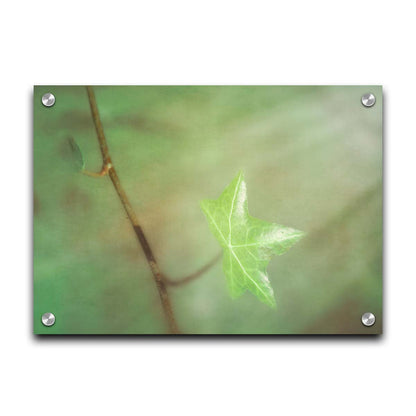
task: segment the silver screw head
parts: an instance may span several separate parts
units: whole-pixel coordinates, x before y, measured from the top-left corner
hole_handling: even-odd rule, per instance
[[[56,100],[55,101],[55,96],[51,93],[47,93],[42,96],[42,102],[44,106],[49,107],[53,106],[54,105]]]
[[[371,93],[366,93],[361,97],[361,101],[364,106],[367,107],[371,107],[375,104],[376,100],[376,97]]]
[[[368,327],[373,326],[376,320],[375,314],[368,312],[363,314],[361,319],[363,324],[364,325]]]
[[[49,312],[43,314],[41,319],[42,319],[43,326],[44,325],[48,327],[54,325],[55,321],[55,316],[53,313],[49,313]]]

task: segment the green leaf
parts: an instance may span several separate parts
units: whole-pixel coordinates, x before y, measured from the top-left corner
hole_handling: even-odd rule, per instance
[[[224,249],[223,268],[232,298],[238,297],[248,290],[258,297],[261,301],[274,308],[276,306],[274,294],[266,270],[272,255],[280,255],[285,252],[303,236],[303,232],[276,224],[254,218],[248,213],[246,184],[241,171],[223,192],[218,199],[212,200],[207,199],[201,202],[201,207],[208,220],[211,231]]]
[[[69,146],[70,152],[70,159],[73,166],[77,171],[81,171],[85,168],[85,164],[83,156],[81,150],[76,142],[73,137],[69,137],[67,140]]]

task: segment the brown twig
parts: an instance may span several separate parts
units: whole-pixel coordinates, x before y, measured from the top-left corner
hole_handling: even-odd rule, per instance
[[[131,223],[140,243],[154,278],[160,297],[164,313],[170,329],[171,333],[179,333],[179,331],[168,294],[165,281],[156,261],[149,244],[139,223],[135,213],[121,184],[113,164],[112,164],[107,143],[99,114],[93,89],[92,87],[86,87],[87,91],[92,115],[103,159],[103,167],[102,172],[105,171],[109,176]]]
[[[221,257],[222,253],[218,253],[212,260],[198,270],[191,274],[185,277],[178,279],[172,279],[164,274],[163,276],[164,282],[171,286],[180,286],[189,282],[199,277],[200,276],[212,267]]]
[[[88,176],[97,178],[100,177],[106,176],[108,174],[109,170],[112,167],[111,162],[110,164],[104,165],[101,170],[100,172],[94,172],[83,169],[81,172],[82,173]]]
[[[212,259],[212,260],[195,272],[185,277],[178,279],[172,279],[161,272],[148,242],[140,225],[133,209],[121,184],[111,160],[102,124],[99,115],[94,93],[92,87],[87,87],[88,96],[91,110],[103,159],[103,165],[100,172],[93,172],[83,169],[81,172],[85,175],[98,178],[108,175],[112,181],[121,202],[125,210],[142,247],[148,263],[154,277],[160,296],[164,312],[168,322],[171,333],[179,333],[165,284],[176,287],[187,283],[199,277],[215,264],[221,256],[221,252]]]

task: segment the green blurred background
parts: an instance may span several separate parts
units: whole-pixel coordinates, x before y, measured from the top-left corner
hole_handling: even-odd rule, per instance
[[[94,88],[113,162],[163,271],[173,278],[187,275],[207,262],[220,251],[199,206],[200,199],[218,197],[241,168],[247,181],[249,210],[252,216],[305,231],[309,234],[285,254],[272,259],[268,271],[277,301],[277,310],[271,309],[248,292],[235,301],[229,297],[220,261],[200,278],[184,286],[169,288],[178,323],[184,334],[299,334],[380,333],[382,324],[382,89],[378,86],[313,87],[221,86],[122,87],[98,86]],[[82,150],[88,170],[100,171],[102,162],[85,88],[68,86],[36,86],[34,92],[34,333],[42,334],[164,334],[167,330],[155,284],[138,242],[109,178],[94,179],[76,172],[67,139],[72,136]],[[361,105],[360,96],[369,90],[377,96],[375,107],[366,108]],[[377,316],[376,324],[368,329],[361,324],[361,315],[369,310]],[[49,328],[43,327],[40,317],[45,311],[56,314],[56,324]],[[50,91],[56,96],[56,104],[48,109],[41,104],[41,96]]]

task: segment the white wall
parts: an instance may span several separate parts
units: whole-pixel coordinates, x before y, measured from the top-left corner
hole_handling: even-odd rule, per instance
[[[229,415],[368,415],[415,414],[415,308],[416,285],[414,236],[416,223],[415,170],[416,151],[415,16],[411,1],[285,1],[199,1],[91,2],[74,0],[70,2],[8,2],[3,4],[0,18],[2,83],[0,88],[1,150],[1,303],[0,413],[7,415],[112,415],[116,414]],[[200,339],[80,338],[38,339],[31,335],[31,89],[33,84],[383,84],[385,89],[385,192],[385,335],[377,339],[348,338]]]

